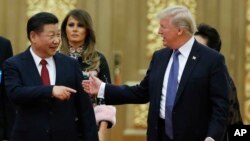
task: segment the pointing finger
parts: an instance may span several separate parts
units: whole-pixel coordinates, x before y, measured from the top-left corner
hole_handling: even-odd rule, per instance
[[[66,91],[72,93],[76,93],[77,91],[71,88],[67,87],[66,86]]]

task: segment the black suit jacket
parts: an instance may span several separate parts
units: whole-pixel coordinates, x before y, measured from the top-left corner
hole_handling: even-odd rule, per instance
[[[184,69],[177,92],[172,114],[174,135],[174,141],[203,141],[207,137],[211,137],[217,141],[221,140],[226,128],[227,115],[229,106],[228,97],[228,90],[229,88],[227,78],[227,71],[224,62],[224,57],[220,54],[202,45],[195,41],[192,48]],[[107,84],[105,88],[105,99],[107,104],[141,103],[149,102],[147,141],[157,141],[158,137],[158,123],[160,108],[160,101],[161,99],[163,82],[165,71],[172,53],[172,50],[165,48],[155,52],[152,59],[146,75],[139,85],[133,86],[116,86]]]
[[[6,95],[4,88],[3,72],[2,73],[2,82],[0,85],[0,141],[1,141],[4,139],[8,139],[14,122],[15,115],[15,111],[13,106],[10,102]],[[3,71],[3,66],[3,62],[8,58],[12,56],[13,56],[12,48],[11,43],[9,40],[4,38],[0,36],[0,70]]]
[[[78,64],[74,59],[59,53],[53,56],[56,67],[56,80],[55,85],[60,85],[69,87],[77,90],[77,93],[73,94],[68,101],[61,101],[51,97],[53,86],[45,86],[43,85],[38,71],[32,56],[28,48],[25,52],[18,55],[7,60],[4,65],[5,75],[5,83],[7,92],[10,98],[17,106],[17,115],[10,141],[77,141],[78,135],[77,127],[75,122],[76,118],[80,121],[78,123],[82,127],[81,131],[84,141],[98,141],[97,128],[93,108],[88,94],[84,93],[81,84],[83,77]]]

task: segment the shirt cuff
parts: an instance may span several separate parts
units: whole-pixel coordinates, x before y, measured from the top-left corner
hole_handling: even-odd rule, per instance
[[[98,92],[97,98],[103,98],[104,100],[104,93],[106,84],[103,82],[102,81],[100,88]]]

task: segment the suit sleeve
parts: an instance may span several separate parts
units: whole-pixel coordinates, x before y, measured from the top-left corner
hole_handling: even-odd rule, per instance
[[[45,101],[52,98],[51,97],[53,86],[27,86],[22,83],[22,79],[19,74],[19,70],[16,64],[15,65],[15,61],[8,59],[4,64],[4,72],[5,86],[7,94],[11,101],[15,103],[16,104],[33,104],[37,102],[41,102],[43,101],[47,102]]]
[[[122,104],[144,104],[148,102],[149,102],[150,97],[149,94],[150,92],[149,80],[151,73],[151,69],[154,64],[156,57],[156,51],[153,55],[153,56],[148,69],[146,75],[140,83],[141,84],[139,84],[132,86],[122,85],[118,86],[116,85],[106,84],[105,91],[105,100],[107,104],[117,105]]]
[[[224,58],[221,54],[217,59],[216,63],[212,66],[210,77],[210,90],[209,88],[210,94],[210,99],[212,103],[212,113],[207,135],[209,138],[209,136],[216,140],[221,140],[224,134],[227,124],[228,115],[229,101],[229,97],[228,99],[229,93],[229,86],[227,74],[227,69],[225,65]]]

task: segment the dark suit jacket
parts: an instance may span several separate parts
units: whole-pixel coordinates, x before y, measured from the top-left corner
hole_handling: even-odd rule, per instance
[[[2,77],[2,82],[0,85],[0,141],[1,141],[4,139],[8,139],[14,122],[15,115],[15,111],[13,106],[10,102],[5,93],[4,86],[3,78]],[[3,70],[3,62],[8,58],[12,56],[13,56],[12,48],[11,43],[9,40],[4,38],[0,36],[0,70],[4,71]],[[3,76],[3,71],[2,74]]]
[[[5,73],[5,80],[6,90],[10,98],[17,106],[17,115],[10,141],[77,141],[78,132],[75,121],[77,117],[82,128],[81,134],[82,133],[84,141],[98,141],[98,137],[97,130],[93,108],[88,94],[84,93],[81,84],[83,77],[78,64],[74,59],[59,53],[53,56],[56,67],[56,80],[55,85],[60,85],[69,87],[77,90],[77,93],[72,95],[69,101],[61,101],[51,97],[53,86],[43,86],[40,76],[32,56],[28,48],[25,52],[18,55],[7,60],[4,65]]]
[[[217,141],[221,140],[226,128],[227,115],[229,103],[228,100],[228,83],[226,75],[226,68],[224,63],[224,59],[222,55],[202,45],[195,41],[189,56],[181,78],[176,97],[172,115],[173,119],[174,141],[204,141],[205,137],[211,137]],[[165,48],[155,52],[152,59],[146,75],[139,85],[133,86],[116,86],[108,84],[105,88],[105,99],[107,104],[141,103],[149,102],[148,124],[147,137],[147,141],[157,141],[158,137],[158,123],[160,107],[160,103],[162,92],[163,79],[172,51],[172,50]]]

